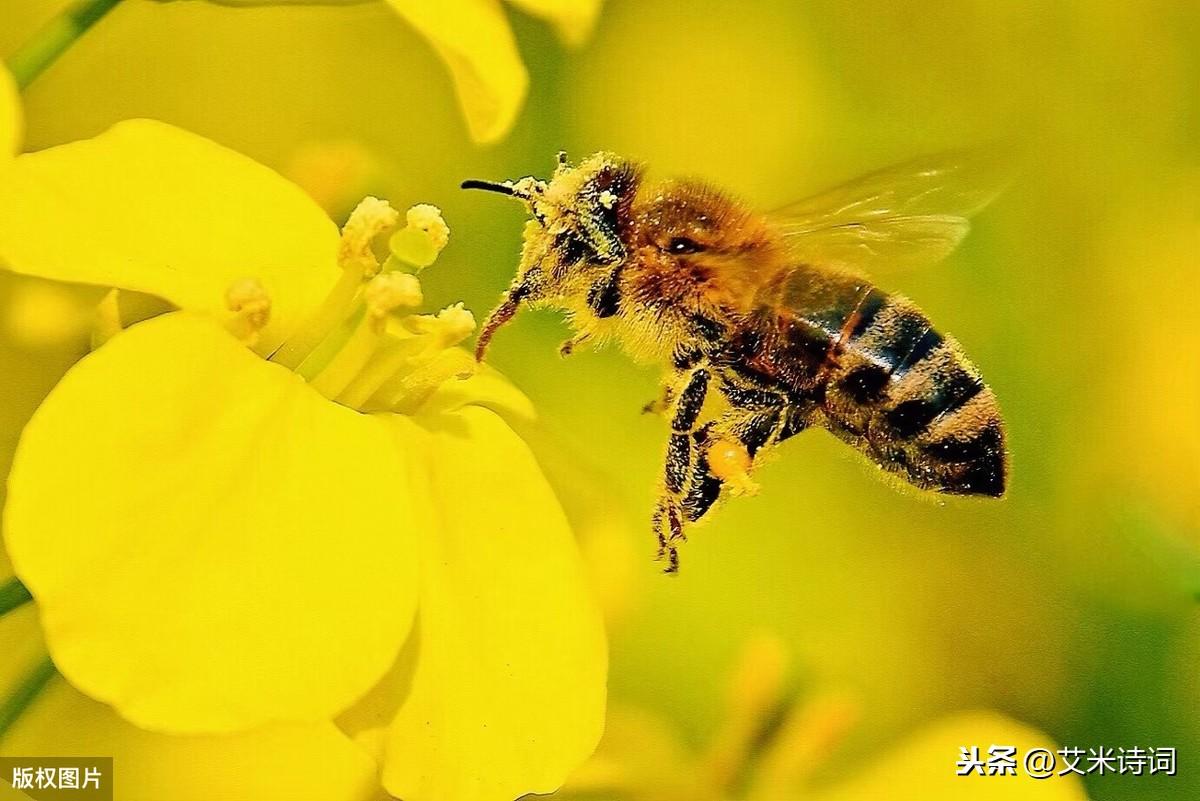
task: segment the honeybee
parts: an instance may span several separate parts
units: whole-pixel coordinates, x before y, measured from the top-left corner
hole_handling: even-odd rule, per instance
[[[641,165],[602,151],[573,167],[561,153],[550,181],[527,177],[501,183],[471,180],[461,186],[506,194],[523,202],[529,212],[518,274],[481,329],[475,356],[482,360],[492,336],[524,306],[564,310],[575,335],[561,346],[564,356],[581,343],[617,339],[633,357],[666,366],[661,398],[648,407],[665,414],[671,425],[653,524],[665,570],[674,573],[688,526],[704,518],[721,495],[756,491],[749,474],[771,448],[812,426],[823,426],[888,471],[922,489],[959,495],[1003,496],[1007,471],[1004,427],[995,396],[953,338],[938,332],[914,302],[874,287],[862,271],[882,265],[931,263],[948,255],[968,233],[969,221],[1002,187],[994,163],[950,152],[886,168],[770,213],[756,213],[722,191],[692,179],[645,184]]]

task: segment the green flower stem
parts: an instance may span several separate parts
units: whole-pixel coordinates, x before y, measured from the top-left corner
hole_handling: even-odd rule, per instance
[[[45,25],[6,61],[19,87],[25,88],[90,28],[116,6],[121,0],[78,0]]]
[[[0,738],[4,734],[37,697],[57,673],[56,669],[52,661],[47,657],[20,681],[9,696],[0,703]]]
[[[28,590],[19,579],[14,577],[0,586],[0,617],[19,607],[32,599],[31,595]]]

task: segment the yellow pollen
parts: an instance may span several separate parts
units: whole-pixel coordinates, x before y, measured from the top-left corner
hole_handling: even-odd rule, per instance
[[[436,251],[440,252],[448,242],[450,230],[442,216],[439,208],[430,204],[417,204],[406,211],[406,221],[407,225],[425,232]]]
[[[422,290],[418,279],[410,274],[395,272],[387,272],[372,278],[365,287],[363,297],[368,315],[380,321],[396,309],[419,306],[423,300]]]
[[[461,301],[438,312],[437,319],[443,326],[443,336],[447,347],[458,344],[472,334],[477,326],[473,313],[467,309]]]
[[[407,328],[414,333],[426,335],[428,343],[427,350],[439,350],[455,346],[471,335],[477,326],[474,316],[460,301],[443,309],[435,315],[424,315],[414,316],[405,321]]]
[[[526,176],[514,182],[508,181],[503,182],[505,186],[511,186],[517,195],[531,196],[543,193],[548,187],[547,183],[532,176]]]
[[[379,263],[372,246],[373,240],[392,229],[398,224],[399,214],[388,202],[368,195],[361,201],[351,214],[343,228],[338,256],[338,261],[342,268],[359,270],[366,276],[374,275],[379,270]]]
[[[749,476],[749,471],[752,465],[752,459],[745,447],[739,442],[728,439],[718,439],[712,443],[707,452],[707,458],[711,472],[725,483],[735,495],[753,495],[759,491],[759,486]]]
[[[271,298],[263,286],[256,278],[244,278],[233,282],[226,291],[225,299],[227,308],[235,314],[227,324],[228,330],[246,345],[252,347],[258,339],[259,332],[269,323],[271,308]]]
[[[421,270],[434,262],[448,242],[450,231],[437,207],[429,204],[419,204],[410,208],[406,214],[406,226],[393,234],[389,242],[391,256],[385,266],[388,269],[407,269],[406,265]]]

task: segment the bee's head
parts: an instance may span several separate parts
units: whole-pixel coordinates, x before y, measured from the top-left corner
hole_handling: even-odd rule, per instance
[[[571,166],[560,152],[554,174],[548,182],[530,177],[501,183],[473,180],[465,181],[462,188],[492,191],[511,196],[524,202],[532,217],[526,228],[521,264],[516,278],[501,303],[487,319],[477,340],[476,355],[481,358],[494,331],[514,316],[522,303],[555,300],[570,296],[592,281],[595,273],[611,269],[626,258],[627,246],[623,237],[641,175],[640,166],[604,151],[587,158],[577,166]]]
[[[637,244],[663,260],[694,265],[716,265],[734,259],[744,260],[748,253],[762,249],[770,239],[768,230],[762,219],[730,196],[704,183],[690,181],[670,181],[659,185],[653,197],[647,200],[642,211],[643,222]]]

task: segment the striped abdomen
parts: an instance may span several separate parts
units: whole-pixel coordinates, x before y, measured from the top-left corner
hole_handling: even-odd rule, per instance
[[[825,340],[826,357],[812,376],[811,393],[819,399],[817,419],[842,439],[858,447],[883,468],[899,474],[921,488],[956,494],[1002,495],[1005,491],[1006,467],[1003,425],[994,395],[951,337],[941,335],[911,300],[887,294],[855,278],[835,279],[795,274],[778,299],[786,303],[799,324],[788,339],[806,330],[801,338]]]

